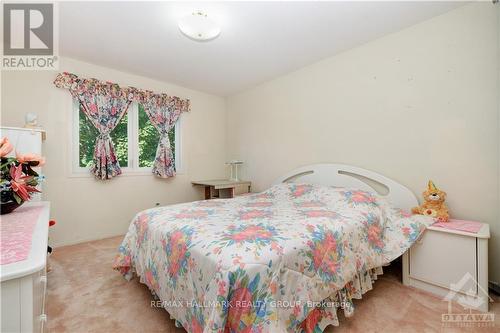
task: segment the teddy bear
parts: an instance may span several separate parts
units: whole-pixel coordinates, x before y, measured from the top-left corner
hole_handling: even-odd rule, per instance
[[[430,216],[434,218],[439,222],[449,222],[449,214],[448,209],[445,203],[446,195],[444,191],[439,190],[431,180],[428,182],[428,186],[427,191],[423,192],[424,203],[417,207],[412,208],[412,213],[415,214]]]

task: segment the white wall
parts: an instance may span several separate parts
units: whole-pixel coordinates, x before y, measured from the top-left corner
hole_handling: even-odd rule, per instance
[[[183,168],[185,173],[168,180],[158,179],[152,175],[134,176],[123,175],[105,182],[94,180],[91,176],[83,178],[72,178],[69,164],[70,152],[69,148],[70,142],[71,97],[68,91],[54,87],[52,83],[57,73],[40,71],[22,71],[2,72],[2,100],[1,125],[6,126],[23,126],[25,113],[34,112],[38,114],[40,124],[47,130],[47,139],[44,143],[43,147],[47,162],[44,172],[47,177],[43,195],[44,199],[51,201],[51,217],[57,220],[57,227],[51,228],[50,243],[54,245],[68,244],[91,239],[97,239],[125,233],[132,217],[139,211],[153,206],[157,201],[163,205],[200,199],[202,193],[190,184],[190,180],[221,177],[225,175],[225,102],[222,98],[177,86],[63,57],[61,61],[60,71],[68,71],[86,77],[92,77],[151,90],[190,99],[192,103],[192,112],[182,114],[182,144]]]
[[[345,163],[376,171],[401,182],[420,195],[429,178],[448,193],[452,217],[478,220],[489,223],[494,236],[490,243],[490,279],[500,281],[500,231],[498,181],[499,176],[498,79],[498,15],[490,2],[465,6],[440,16],[327,59],[229,98],[227,102],[227,159],[238,158],[245,162],[243,169],[244,176],[254,182],[254,190],[265,189],[276,178],[286,172],[302,165],[325,162]]]

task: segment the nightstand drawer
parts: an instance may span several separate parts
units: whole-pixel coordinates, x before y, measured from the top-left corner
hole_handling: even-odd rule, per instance
[[[477,279],[476,260],[476,238],[431,230],[427,230],[423,236],[410,250],[410,263],[409,272],[411,278],[449,289],[451,284],[456,284],[464,277],[466,273],[470,273],[474,280],[466,278],[466,283],[459,287],[459,291],[472,295],[477,295],[477,284],[473,281]]]

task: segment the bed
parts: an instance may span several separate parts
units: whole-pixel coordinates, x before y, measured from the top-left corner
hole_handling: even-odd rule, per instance
[[[329,325],[338,325],[337,312],[341,308],[348,317],[354,312],[353,299],[360,299],[382,272],[382,267],[403,254],[418,238],[432,220],[422,216],[411,216],[405,212],[418,203],[412,192],[402,185],[377,173],[351,166],[328,164],[302,167],[285,175],[266,191],[238,198],[200,201],[145,210],[135,216],[119,249],[114,265],[128,280],[136,274],[142,283],[146,284],[177,324],[190,332],[216,332],[225,333],[248,332],[321,332]]]

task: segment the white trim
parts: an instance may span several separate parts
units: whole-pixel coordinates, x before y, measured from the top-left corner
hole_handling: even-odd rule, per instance
[[[93,236],[82,238],[70,240],[59,242],[55,241],[52,245],[53,250],[54,249],[58,249],[62,247],[74,245],[84,243],[102,240],[111,238],[120,237],[122,238],[126,235],[123,233],[118,233],[120,234],[112,233],[108,233],[106,234],[97,236]]]
[[[127,124],[128,146],[128,165],[127,169],[131,169],[129,171],[135,170],[138,166],[138,162],[135,157],[138,156],[138,107],[137,103],[131,103],[127,112],[128,120]],[[124,167],[122,170],[125,173]]]
[[[44,132],[46,131],[42,128],[33,127],[16,127],[4,126],[0,126],[0,129],[13,130],[17,130],[35,132]]]
[[[0,130],[9,130],[24,131],[35,132],[39,132],[41,133],[42,141],[45,141],[46,139],[46,134],[47,136],[45,129],[44,129],[40,127],[14,127],[4,126],[0,126]]]
[[[128,166],[121,168],[122,172],[122,176],[152,176],[152,167],[139,167],[138,152],[139,154],[139,123],[138,104],[135,102],[129,106],[127,113],[128,117],[127,127],[128,137]],[[69,145],[70,150],[69,155],[71,158],[68,163],[69,167],[69,178],[93,178],[93,175],[89,172],[88,168],[79,166],[79,102],[72,98],[71,105],[72,110],[70,119],[69,134],[71,141]],[[175,126],[175,152],[176,174],[184,174],[182,159],[182,141],[181,130],[182,124],[180,117]]]
[[[182,144],[183,140],[181,139],[182,127],[182,115],[177,121],[175,125],[175,162],[176,174],[183,174],[185,173],[183,160],[183,146]]]
[[[91,175],[88,169],[83,167],[80,167],[79,162],[79,101],[75,99],[71,99],[72,103],[72,107],[71,128],[71,151],[70,172],[71,176],[90,177]]]
[[[427,227],[427,230],[432,230],[442,232],[459,235],[473,237],[481,239],[482,238],[486,238],[486,239],[490,238],[490,234],[489,225],[490,224],[482,223],[482,226],[477,233],[474,233],[457,230],[444,228],[442,227],[431,226]]]

